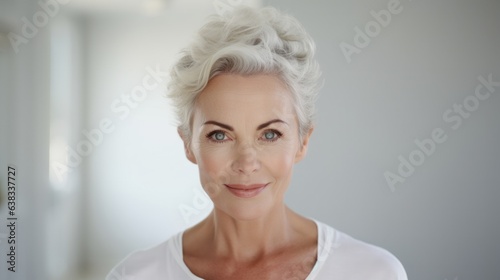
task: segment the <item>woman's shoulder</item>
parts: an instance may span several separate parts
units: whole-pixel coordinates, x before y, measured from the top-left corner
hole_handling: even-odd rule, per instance
[[[322,264],[319,275],[328,275],[328,278],[314,278],[317,279],[331,279],[332,274],[341,279],[373,279],[396,280],[407,280],[407,276],[404,268],[400,261],[390,252],[380,247],[357,239],[345,233],[318,221],[318,262]],[[356,278],[352,278],[354,274]]]
[[[147,279],[163,279],[169,270],[169,266],[177,262],[176,250],[177,252],[176,244],[182,233],[178,233],[165,241],[159,244],[149,248],[135,251],[131,253],[115,266],[109,273],[106,278],[106,280],[124,280]]]

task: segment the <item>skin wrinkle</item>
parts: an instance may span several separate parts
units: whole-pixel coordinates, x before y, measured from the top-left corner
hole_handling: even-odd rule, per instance
[[[193,114],[192,139],[183,138],[187,159],[198,165],[201,184],[213,202],[214,208],[207,218],[184,233],[183,245],[186,265],[196,274],[208,279],[228,279],[232,278],[245,279],[240,273],[245,273],[270,276],[282,271],[281,277],[287,271],[298,271],[302,275],[307,275],[314,263],[317,241],[317,231],[314,222],[300,216],[289,209],[284,202],[284,195],[290,183],[294,164],[301,160],[305,155],[309,138],[312,130],[300,141],[298,133],[298,123],[294,110],[293,101],[290,93],[275,76],[267,75],[238,76],[226,74],[213,78],[198,98]],[[260,193],[250,198],[237,197],[226,188],[225,184],[244,184],[268,184]],[[215,142],[214,131],[225,133],[222,142]],[[268,132],[275,137],[271,141],[263,136]],[[213,267],[218,267],[216,276]]]

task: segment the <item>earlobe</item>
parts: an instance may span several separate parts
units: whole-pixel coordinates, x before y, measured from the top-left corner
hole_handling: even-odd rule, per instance
[[[311,126],[311,127],[307,133],[303,138],[301,143],[300,143],[301,145],[296,155],[295,159],[295,163],[296,163],[303,159],[307,153],[307,151],[309,140],[314,129],[315,128]]]
[[[196,159],[191,149],[190,141],[187,138],[183,133],[179,127],[177,130],[177,131],[179,135],[183,142],[185,154],[188,160],[195,164],[197,164]]]

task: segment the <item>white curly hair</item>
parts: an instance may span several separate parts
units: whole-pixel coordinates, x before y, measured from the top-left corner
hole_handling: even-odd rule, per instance
[[[241,75],[264,74],[274,75],[282,80],[292,94],[298,122],[300,139],[307,134],[313,123],[315,112],[315,103],[320,87],[319,79],[321,74],[318,64],[314,57],[315,51],[315,44],[297,19],[274,8],[268,7],[258,9],[242,6],[222,15],[213,15],[199,31],[193,43],[181,52],[181,57],[174,66],[170,73],[171,77],[168,87],[167,95],[171,100],[176,114],[178,128],[187,141],[191,142],[191,118],[197,97],[211,79],[220,74],[228,73]]]

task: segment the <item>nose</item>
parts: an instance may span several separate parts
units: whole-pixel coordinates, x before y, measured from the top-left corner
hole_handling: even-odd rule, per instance
[[[257,171],[260,167],[260,161],[259,161],[256,149],[250,145],[245,145],[237,150],[235,158],[231,165],[233,171],[240,174],[248,175],[253,173]]]

